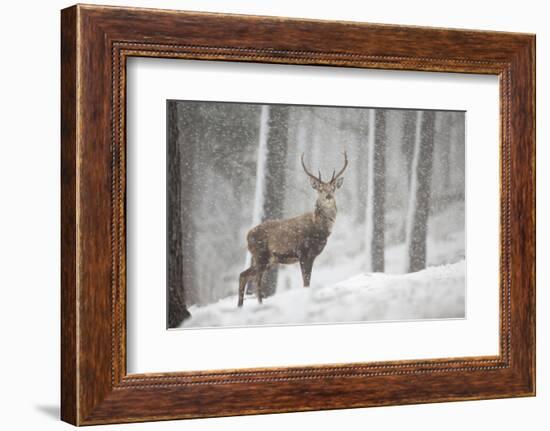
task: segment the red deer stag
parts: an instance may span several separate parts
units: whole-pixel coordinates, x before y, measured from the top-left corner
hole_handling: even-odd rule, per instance
[[[343,174],[348,164],[347,155],[344,151],[344,167],[336,174],[334,170],[331,180],[327,182],[322,181],[320,170],[318,178],[311,174],[307,169],[304,163],[304,153],[301,157],[301,161],[304,172],[308,175],[311,185],[318,193],[315,210],[290,219],[278,220],[268,220],[252,228],[247,235],[248,249],[252,256],[251,266],[240,274],[238,306],[243,306],[245,287],[249,281],[255,281],[258,302],[262,304],[262,290],[261,286],[262,278],[266,270],[277,264],[285,264],[300,263],[304,287],[309,287],[312,268],[315,258],[322,252],[331,233],[332,227],[335,221],[337,210],[334,193],[343,183]]]

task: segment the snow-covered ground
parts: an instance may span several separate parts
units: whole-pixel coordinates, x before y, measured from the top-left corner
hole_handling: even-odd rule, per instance
[[[183,322],[182,327],[214,327],[322,323],[454,318],[465,318],[465,261],[455,263],[430,267],[417,273],[401,274],[389,274],[379,273],[361,274],[340,282],[323,285],[318,282],[307,289],[298,286],[277,292],[274,296],[265,299],[262,305],[258,304],[255,296],[246,296],[243,308],[237,308],[237,296],[228,297],[207,306],[192,306],[189,310],[193,317]],[[299,272],[299,268],[292,268]]]

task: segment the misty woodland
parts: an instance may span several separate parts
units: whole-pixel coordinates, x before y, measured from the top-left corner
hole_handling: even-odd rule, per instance
[[[167,246],[168,328],[274,325],[461,318],[465,317],[465,112],[449,111],[204,102],[168,100],[167,107]]]

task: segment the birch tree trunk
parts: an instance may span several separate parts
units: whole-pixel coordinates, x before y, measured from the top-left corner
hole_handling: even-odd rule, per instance
[[[255,226],[261,223],[264,217],[264,203],[265,183],[267,152],[267,139],[269,131],[269,125],[270,105],[261,105],[260,118],[259,143],[257,152],[256,177],[254,201],[252,221],[252,226]],[[245,262],[245,269],[251,266],[251,253],[247,251]]]
[[[168,162],[167,167],[168,208],[167,233],[168,248],[167,265],[168,301],[168,328],[176,327],[184,320],[191,317],[186,305],[186,296],[193,290],[194,270],[194,229],[191,210],[192,191],[193,149],[194,143],[190,133],[182,133],[182,129],[192,130],[193,111],[197,106],[189,104],[182,105],[174,101],[169,101],[167,106],[169,127],[167,145]]]
[[[406,238],[407,250],[407,272],[415,272],[426,268],[427,248],[427,233],[431,194],[431,183],[433,160],[435,116],[435,111],[417,111],[417,130],[415,139],[414,154],[411,170],[411,179],[407,220]]]
[[[385,260],[385,219],[384,215],[385,209],[385,158],[386,136],[386,111],[371,109],[369,113],[367,188],[366,229],[366,271],[373,272],[384,272]]]

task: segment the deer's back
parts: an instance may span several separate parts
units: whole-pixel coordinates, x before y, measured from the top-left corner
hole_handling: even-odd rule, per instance
[[[306,249],[310,250],[312,253],[317,254],[321,252],[325,245],[329,232],[323,232],[314,222],[314,217],[313,213],[307,213],[290,219],[278,220],[268,220],[253,228],[249,231],[247,236],[248,248],[252,254],[273,256],[280,260],[290,263],[298,258],[299,253]]]

